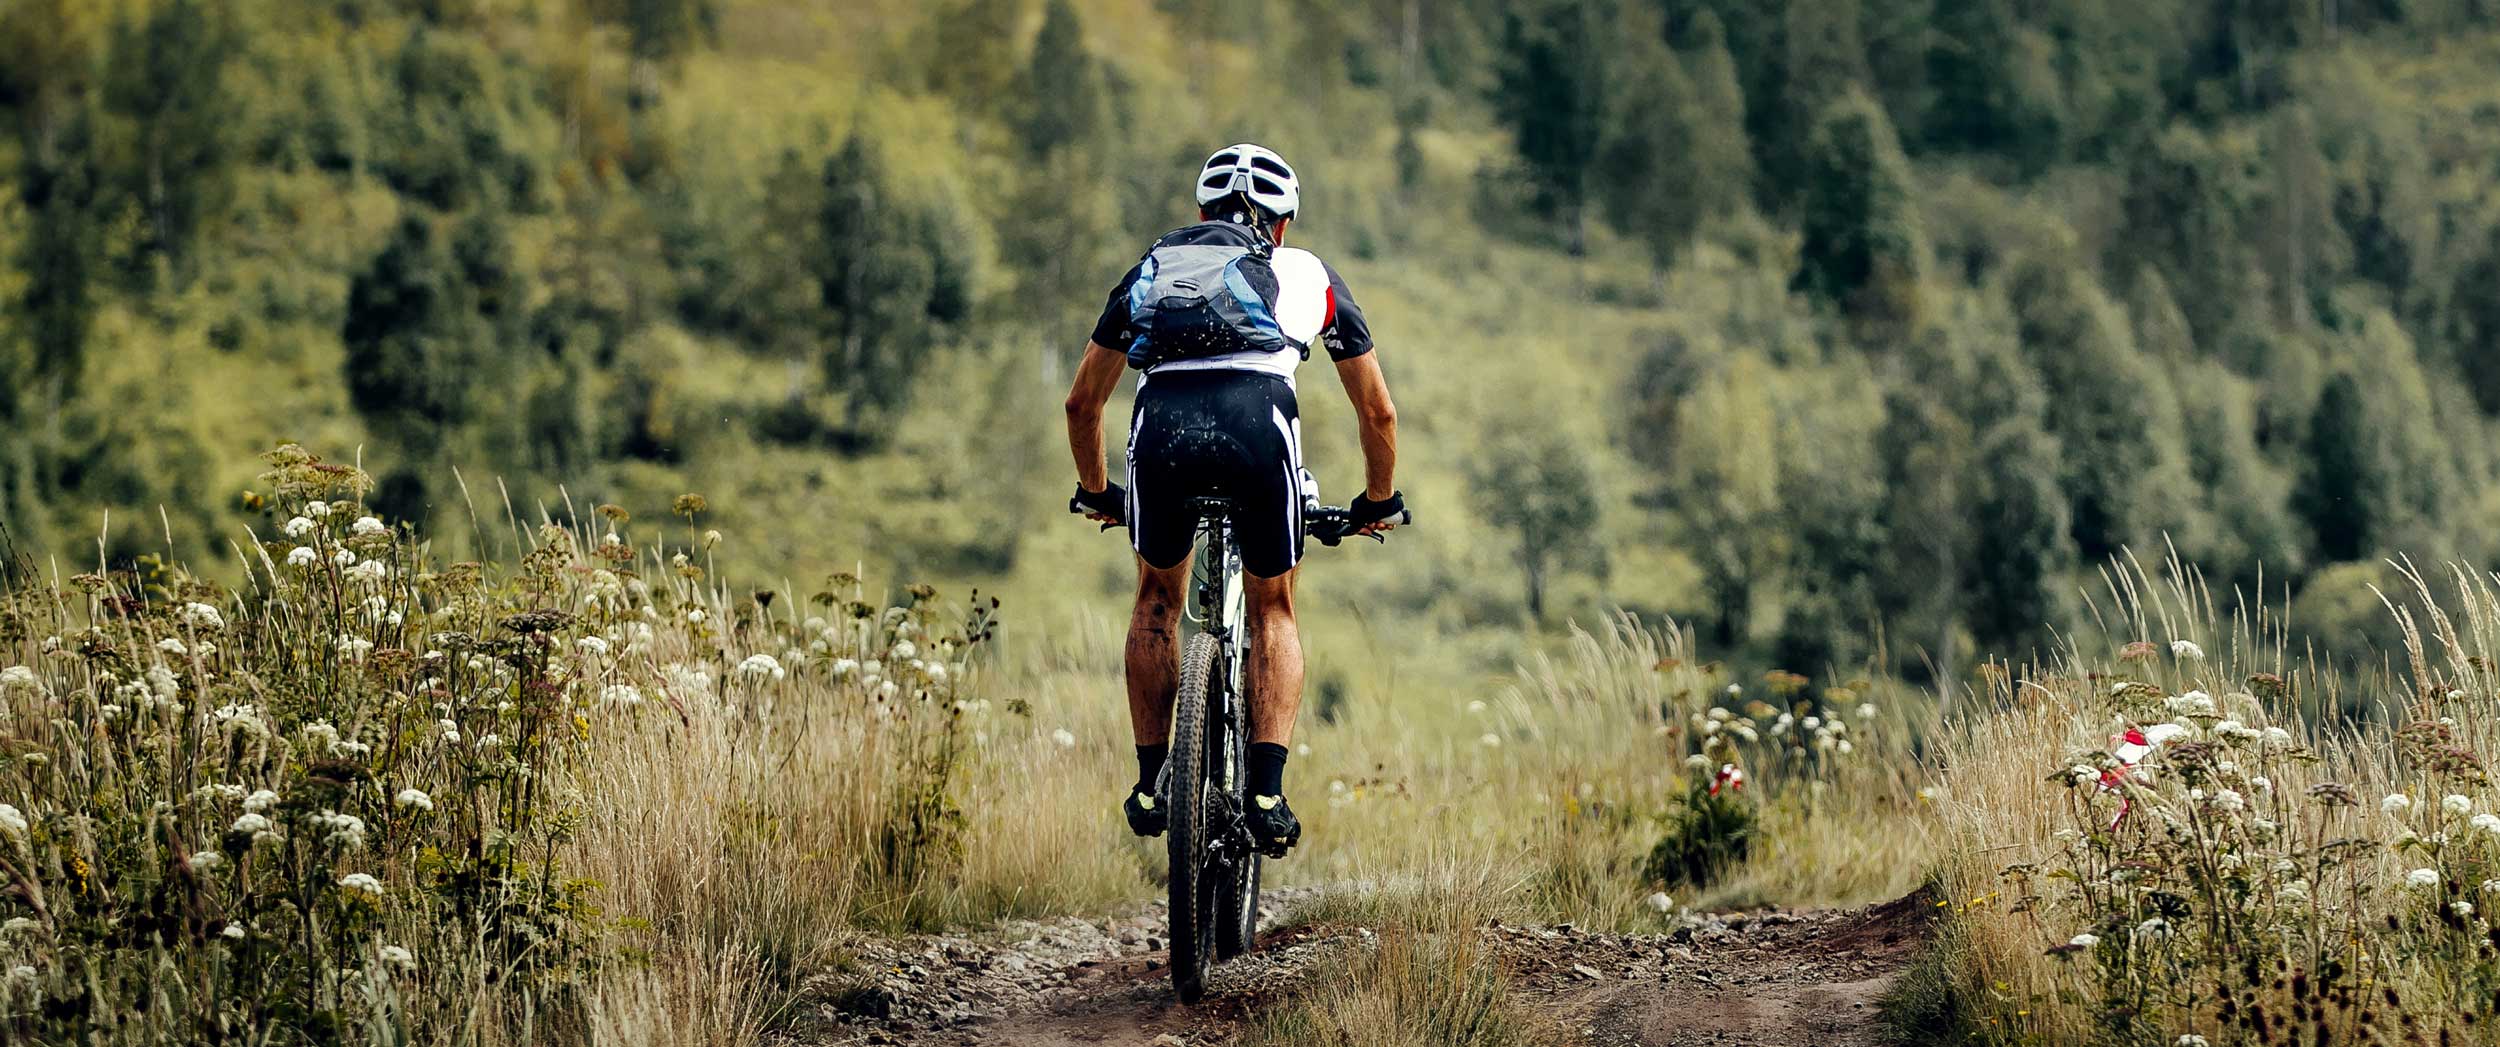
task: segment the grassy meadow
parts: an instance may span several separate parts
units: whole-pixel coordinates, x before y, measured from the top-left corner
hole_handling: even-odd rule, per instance
[[[1491,918],[1663,931],[1697,909],[1873,903],[1932,886],[1950,918],[1891,1012],[1911,1042],[2184,1044],[2489,1040],[2500,982],[2500,803],[2489,793],[2500,466],[2500,27],[2487,0],[2288,6],[1931,0],[942,0],[20,0],[0,4],[0,1027],[9,1043],[726,1043],[776,1036],[858,937],[1124,908],[1154,895],[1162,857],[1111,815],[1131,766],[1118,649],[1134,565],[1122,542],[1068,515],[1058,405],[1102,294],[1148,239],[1189,219],[1182,184],[1214,147],[1253,138],[1291,158],[1307,187],[1292,236],[1340,269],[1371,321],[1403,424],[1398,476],[1419,525],[1309,557],[1300,598],[1311,678],[1288,781],[1311,840],[1271,881],[1333,888],[1299,918],[1380,923],[1391,943],[1251,1036],[1290,1045],[1339,1029],[1479,1029],[1484,1045],[1538,1042],[1473,929]],[[1331,375],[1302,373],[1307,458],[1334,500],[1361,458]]]

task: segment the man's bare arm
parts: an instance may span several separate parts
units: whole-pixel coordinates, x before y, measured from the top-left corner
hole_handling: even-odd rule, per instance
[[[1127,366],[1125,355],[1089,341],[1065,404],[1068,440],[1077,468],[1080,486],[1088,492],[1101,492],[1108,482],[1101,427],[1104,408]]]
[[[1357,415],[1365,468],[1366,497],[1374,501],[1384,501],[1395,493],[1394,475],[1396,460],[1396,413],[1375,353],[1367,353],[1336,363],[1338,374]]]

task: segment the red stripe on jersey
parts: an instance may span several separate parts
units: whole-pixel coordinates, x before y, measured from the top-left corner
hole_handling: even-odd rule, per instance
[[[1322,327],[1324,331],[1333,324],[1336,310],[1333,281],[1324,288],[1325,301],[1326,305]]]

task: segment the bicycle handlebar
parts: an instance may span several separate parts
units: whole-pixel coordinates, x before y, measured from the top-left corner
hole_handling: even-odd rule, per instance
[[[1349,507],[1324,505],[1313,502],[1305,504],[1303,516],[1306,534],[1327,546],[1336,547],[1347,537],[1360,533]],[[1394,519],[1399,526],[1410,526],[1414,520],[1412,510],[1401,510]],[[1070,513],[1078,515],[1089,515],[1092,511],[1073,498],[1069,502]],[[1119,526],[1125,526],[1125,522],[1103,524],[1104,531]],[[1385,534],[1373,533],[1370,537],[1385,543]]]
[[[1307,504],[1304,513],[1305,531],[1307,535],[1320,541],[1323,545],[1334,547],[1346,537],[1360,533],[1349,507]],[[1411,525],[1413,517],[1412,510],[1402,510],[1393,518],[1399,526]],[[1385,543],[1385,534],[1373,533],[1370,537]]]

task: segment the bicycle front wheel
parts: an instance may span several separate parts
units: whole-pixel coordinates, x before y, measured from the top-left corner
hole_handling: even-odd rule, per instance
[[[1225,877],[1207,862],[1211,821],[1208,810],[1217,790],[1210,787],[1212,753],[1208,737],[1209,699],[1218,669],[1215,638],[1202,634],[1190,638],[1184,653],[1168,763],[1169,931],[1171,969],[1176,994],[1182,1002],[1193,1003],[1203,997],[1205,976],[1219,935],[1217,894]]]

